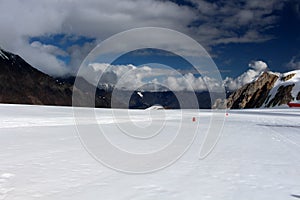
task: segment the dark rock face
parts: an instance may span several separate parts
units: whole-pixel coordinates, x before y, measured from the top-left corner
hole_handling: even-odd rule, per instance
[[[274,98],[273,98],[267,103],[267,107],[273,107],[277,105],[279,106],[283,104],[286,104],[293,100],[293,98],[291,94],[291,92],[295,84],[290,84],[292,85],[283,86],[283,85],[279,87],[276,94]]]
[[[0,60],[0,102],[5,103],[27,104],[60,105],[71,105],[71,101],[72,89],[71,85],[67,84],[63,84],[51,77],[39,71],[32,67],[20,57],[0,49],[1,53]]]
[[[232,93],[227,100],[227,107],[230,108],[234,109],[251,108],[256,108],[261,107],[267,98],[270,91],[279,77],[276,75],[268,72],[264,72],[257,80],[251,83],[245,85],[241,88]]]
[[[56,79],[35,69],[20,57],[18,56],[0,49],[1,53],[0,58],[0,102],[3,103],[24,104],[45,105],[50,105],[71,106],[72,102],[73,86],[75,78],[67,79],[62,78]],[[81,102],[92,101],[94,96],[95,100],[93,103],[97,107],[110,107],[110,94],[103,90],[97,89],[92,85],[83,79],[79,78],[82,88],[74,88],[74,90],[77,94],[77,98],[74,105],[83,105]],[[97,90],[96,94],[89,92],[94,90]]]
[[[299,102],[300,98],[300,90],[297,95],[296,100],[298,100]]]
[[[281,81],[285,81],[289,80],[295,76],[297,74],[293,73],[291,74],[290,74],[281,78]]]

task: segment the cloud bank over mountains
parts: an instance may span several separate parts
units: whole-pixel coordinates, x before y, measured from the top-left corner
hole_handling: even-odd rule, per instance
[[[116,86],[121,89],[132,90],[138,89],[137,86],[143,86],[142,89],[147,90],[158,90],[167,88],[172,91],[207,91],[207,88],[212,88],[213,90],[223,84],[229,91],[233,91],[244,85],[253,81],[267,69],[267,64],[262,61],[254,61],[249,64],[249,69],[245,72],[236,78],[226,77],[222,84],[216,80],[205,75],[197,76],[191,73],[181,74],[176,70],[169,68],[155,68],[147,66],[121,65],[111,65],[104,63],[94,63],[89,65],[86,73],[91,74],[95,74],[95,78],[92,78],[92,84],[97,85],[98,81],[96,77],[96,74],[101,74],[99,84],[109,84],[112,86],[118,85]],[[153,87],[155,85],[158,87]]]

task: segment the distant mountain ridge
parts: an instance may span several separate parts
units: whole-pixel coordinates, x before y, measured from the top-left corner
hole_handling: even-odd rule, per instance
[[[292,102],[296,102],[300,101],[300,70],[295,70],[290,72],[284,73],[263,72],[256,80],[250,83],[245,85],[237,90],[231,94],[227,100],[227,108],[235,109],[254,108],[268,108],[282,106],[287,106],[288,103]]]
[[[45,105],[53,105],[72,106],[72,96],[75,78],[75,77],[54,78],[34,68],[19,56],[1,49],[0,50],[0,103],[26,104]],[[190,99],[190,95],[196,95],[198,102],[198,108],[211,108],[211,103],[210,94],[207,92],[192,92],[184,91],[176,93],[186,102],[184,106],[180,105],[175,94],[171,91],[159,91],[155,92],[151,91],[132,91],[120,90],[118,99],[116,101],[115,107],[120,108],[145,109],[157,104],[169,109],[190,108],[195,108],[195,104],[189,103]],[[80,83],[80,88],[75,88],[74,91],[79,93],[76,105],[84,105],[85,100],[90,102],[93,98],[95,107],[110,108],[113,88],[109,85],[103,84],[96,88],[84,79],[79,77],[77,79]],[[123,97],[130,95],[130,101],[125,103]]]

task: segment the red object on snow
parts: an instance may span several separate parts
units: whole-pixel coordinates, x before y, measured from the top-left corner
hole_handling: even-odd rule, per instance
[[[300,103],[294,103],[296,102],[292,103],[294,102],[289,102],[288,105],[290,107],[300,107]]]
[[[196,120],[195,116],[194,118],[193,116],[192,121],[195,122]]]

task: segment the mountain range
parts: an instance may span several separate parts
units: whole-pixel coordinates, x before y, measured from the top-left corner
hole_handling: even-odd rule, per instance
[[[270,72],[264,72],[256,79],[233,92],[228,94],[232,94],[225,100],[221,99],[212,105],[209,92],[198,92],[182,91],[175,94],[171,91],[134,91],[120,90],[113,106],[116,108],[123,108],[144,109],[157,104],[169,109],[188,108],[196,108],[190,102],[190,96],[195,94],[197,98],[199,108],[224,107],[232,109],[255,108],[285,106],[290,102],[296,101],[300,100],[300,69],[283,74]],[[26,104],[72,106],[72,92],[77,92],[77,98],[74,103],[79,105],[88,100],[94,100],[95,107],[110,108],[113,94],[113,87],[106,85],[97,86],[97,88],[79,76],[76,80],[80,82],[80,89],[74,86],[75,77],[52,77],[34,68],[19,56],[4,50],[0,48],[0,103]],[[183,106],[179,104],[177,97],[186,100]],[[124,102],[125,96],[130,96],[129,102]]]
[[[74,87],[75,77],[70,76],[68,77],[52,77],[34,68],[19,56],[4,50],[0,48],[0,103],[26,104],[45,105],[51,105],[72,106],[72,93],[76,92],[78,98],[76,100],[75,105],[84,105],[84,102],[95,99],[95,107],[108,108],[112,107],[111,103],[113,91],[112,87],[107,85],[101,85],[97,88],[81,77],[77,77],[77,81],[80,82],[80,88]],[[172,91],[134,91],[120,90],[114,104],[114,108],[123,108],[144,109],[157,104],[169,109],[188,108],[195,108],[195,105],[190,104],[190,95],[195,94],[198,101],[199,108],[211,108],[210,94],[207,92],[193,92],[185,91],[179,92],[175,95]],[[176,95],[187,102],[183,106],[179,104]],[[130,99],[129,102],[124,102],[124,97],[130,95]]]

